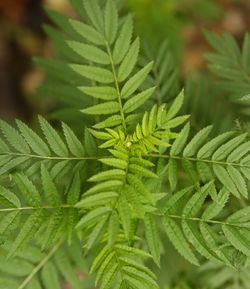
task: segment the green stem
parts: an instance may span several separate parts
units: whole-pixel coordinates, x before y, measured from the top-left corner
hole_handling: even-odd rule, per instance
[[[38,210],[45,209],[43,210],[56,209],[61,209],[76,208],[73,205],[63,204],[59,206],[47,206],[31,207],[20,207],[8,208],[0,209],[0,213],[3,212],[22,211],[31,210]]]
[[[148,154],[146,155],[150,157],[161,158],[171,159],[182,160],[187,160],[195,162],[202,162],[206,163],[222,165],[226,166],[227,165],[235,166],[243,168],[250,168],[250,166],[248,165],[243,165],[239,163],[234,163],[223,161],[218,161],[205,159],[201,159],[190,157],[175,156],[171,155],[152,154]]]
[[[99,158],[97,157],[68,157],[50,156],[45,156],[30,154],[19,153],[13,152],[2,152],[0,155],[6,155],[20,157],[25,157],[41,159],[54,160],[70,160],[74,161],[87,160],[96,160]]]
[[[1,155],[7,155],[19,157],[26,157],[40,159],[60,161],[65,160],[74,161],[93,160],[97,160],[103,158],[108,158],[112,156],[106,156],[86,157],[66,157],[48,156],[44,156],[28,154],[17,153],[7,152],[3,152],[5,153],[1,153]],[[170,159],[183,160],[187,160],[195,162],[202,162],[206,163],[224,165],[224,166],[229,165],[244,168],[250,168],[250,165],[243,165],[239,163],[233,163],[222,161],[218,161],[205,159],[201,159],[190,157],[186,157],[169,155],[165,154],[166,155],[160,154],[147,154],[143,155],[146,157],[163,158]]]
[[[62,240],[58,242],[49,252],[40,262],[32,271],[26,278],[18,288],[19,289],[24,289],[27,285],[32,279],[43,267],[49,260],[59,248],[62,245],[63,241],[64,240]]]
[[[196,217],[190,217],[183,215],[166,214],[164,213],[157,213],[155,214],[161,217],[165,217],[164,216],[175,219],[190,221],[199,222],[207,223],[212,224],[227,225],[236,227],[241,228],[242,228],[242,223],[234,223],[226,222],[215,220],[208,220]]]
[[[127,129],[125,120],[125,116],[123,110],[122,100],[121,93],[120,89],[117,75],[113,58],[110,47],[107,41],[106,42],[106,46],[107,52],[109,56],[110,62],[112,69],[112,71],[114,79],[115,85],[117,92],[118,97],[118,101],[120,108],[120,114],[122,118],[122,121],[123,127],[126,133]]]

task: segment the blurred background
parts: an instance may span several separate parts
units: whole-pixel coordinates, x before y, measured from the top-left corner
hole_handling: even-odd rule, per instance
[[[207,65],[203,57],[204,52],[210,49],[203,33],[203,28],[216,32],[228,31],[235,37],[239,44],[242,44],[244,33],[250,29],[250,0],[124,0],[125,8],[131,10],[135,15],[138,34],[142,35],[145,40],[149,39],[153,47],[167,39],[174,58],[180,68],[180,82],[186,81],[190,76],[207,70]],[[33,66],[32,59],[33,55],[46,56],[53,54],[53,48],[42,29],[42,23],[48,23],[49,21],[43,10],[44,5],[71,15],[73,12],[66,0],[0,0],[0,117],[10,119],[17,117],[29,121],[38,113],[48,114],[51,109],[51,103],[45,98],[36,95],[36,90],[43,78],[42,72]]]

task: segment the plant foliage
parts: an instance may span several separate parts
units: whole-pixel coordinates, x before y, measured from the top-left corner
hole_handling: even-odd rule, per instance
[[[95,278],[95,287],[102,289],[159,289],[158,278],[151,265],[155,263],[160,269],[165,255],[162,239],[167,237],[179,254],[192,264],[199,266],[206,259],[232,269],[245,264],[250,256],[250,208],[247,204],[250,175],[250,146],[248,134],[231,131],[211,137],[213,126],[208,126],[197,132],[191,130],[187,115],[180,114],[184,99],[184,89],[177,94],[177,71],[170,60],[171,56],[163,44],[156,63],[141,61],[140,39],[134,36],[132,15],[119,18],[116,1],[72,0],[72,5],[81,17],[79,21],[50,10],[46,11],[58,28],[45,27],[58,52],[58,59],[36,59],[37,63],[46,70],[47,76],[41,90],[57,95],[68,101],[78,103],[75,107],[89,120],[82,127],[86,127],[83,142],[67,124],[62,123],[62,133],[58,132],[46,119],[38,117],[43,138],[21,121],[16,122],[17,129],[1,120],[0,173],[5,180],[0,187],[0,232],[3,254],[1,258],[0,270],[3,274],[0,279],[1,286],[13,289],[60,288],[62,280],[69,282],[74,289],[87,288],[87,281],[81,282],[76,273],[78,269],[86,273],[86,265]],[[216,40],[216,48],[222,55],[209,55],[210,62],[223,62],[223,78],[230,79],[237,74],[231,67],[241,56],[232,39],[227,34],[223,41],[228,42],[226,49]],[[247,46],[249,41],[247,35],[243,55],[244,61],[248,62]],[[170,91],[177,96],[170,102],[164,103],[168,98]],[[214,70],[221,74],[221,70],[214,66]],[[165,77],[171,77],[164,86]]]

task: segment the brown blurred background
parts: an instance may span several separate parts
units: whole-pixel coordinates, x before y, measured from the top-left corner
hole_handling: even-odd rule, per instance
[[[42,23],[48,20],[42,8],[43,4],[68,13],[72,13],[66,0],[0,0],[0,117],[9,119],[16,117],[29,120],[39,112],[46,112],[46,103],[34,94],[42,79],[42,72],[32,65],[32,55],[50,55],[53,50],[42,29]],[[138,30],[146,30],[146,25],[150,24],[151,30],[158,29],[159,33],[158,37],[169,37],[173,47],[178,47],[178,57],[182,66],[182,72],[183,80],[191,70],[204,69],[206,65],[202,57],[204,51],[210,49],[202,33],[202,27],[218,32],[227,31],[233,34],[241,44],[244,33],[250,30],[250,0],[131,0],[124,0],[125,6],[135,12]]]

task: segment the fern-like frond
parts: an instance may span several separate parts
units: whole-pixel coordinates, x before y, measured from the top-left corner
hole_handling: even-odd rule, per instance
[[[178,117],[176,115],[180,109],[183,102],[184,95],[183,90],[177,97],[169,108],[164,104],[159,107],[153,106],[150,112],[145,112],[143,116],[141,124],[137,124],[135,129],[132,133],[125,135],[123,131],[119,129],[117,130],[106,128],[105,131],[98,131],[93,129],[89,129],[93,136],[101,140],[105,140],[105,142],[100,145],[100,148],[107,148],[112,147],[116,145],[121,145],[126,147],[130,149],[132,153],[137,154],[145,154],[145,155],[149,152],[159,152],[159,149],[164,150],[171,145],[167,142],[171,139],[176,138],[178,134],[171,131],[173,129],[177,127],[185,122],[189,116],[185,115]]]
[[[246,182],[249,178],[249,142],[246,134],[236,135],[236,132],[226,132],[208,141],[212,126],[208,126],[200,131],[189,141],[188,140],[190,125],[186,124],[175,141],[173,143],[168,155],[162,156],[169,159],[168,170],[168,178],[172,189],[176,188],[178,181],[178,168],[183,168],[189,177],[192,183],[197,185],[201,182],[206,182],[215,179],[219,181],[227,190],[238,198],[244,197],[248,199],[248,194]]]
[[[150,162],[130,154],[130,149],[126,146],[116,146],[115,149],[110,149],[111,157],[99,159],[105,166],[112,167],[91,177],[89,181],[97,183],[84,193],[81,201],[76,205],[84,214],[76,227],[89,235],[85,247],[86,252],[91,249],[99,242],[107,242],[107,244],[97,257],[92,271],[98,270],[96,282],[101,284],[101,288],[110,288],[111,284],[118,284],[116,288],[123,288],[127,283],[128,288],[132,287],[139,288],[157,288],[155,281],[155,277],[148,275],[148,269],[139,262],[138,264],[132,259],[128,259],[127,264],[121,264],[120,258],[124,255],[142,255],[149,256],[148,254],[133,247],[125,247],[126,242],[131,243],[138,227],[133,224],[139,219],[144,219],[146,213],[155,210],[154,206],[156,202],[153,195],[143,183],[143,178],[153,178],[158,177],[149,169],[154,165]],[[152,221],[146,223],[150,248],[154,251],[151,241],[153,226],[153,220],[149,219]],[[159,255],[156,251],[152,254],[156,256],[155,261],[159,263]],[[158,251],[155,243],[154,248]]]
[[[40,117],[39,121],[44,136],[44,140],[35,132],[22,122],[17,119],[17,129],[11,126],[7,123],[1,120],[0,123],[0,127],[2,134],[0,141],[1,142],[0,157],[0,176],[16,170],[26,170],[26,174],[31,176],[33,174],[38,170],[41,163],[51,170],[53,177],[57,176],[59,174],[65,174],[71,170],[76,171],[83,167],[86,159],[91,159],[85,152],[84,144],[80,141],[70,127],[63,123],[62,123],[64,138],[61,137],[58,133],[44,118]]]
[[[15,238],[9,250],[9,257],[17,254],[23,246],[35,238],[41,244],[42,248],[48,248],[60,238],[65,237],[71,238],[74,227],[78,219],[78,212],[74,205],[78,200],[80,195],[80,179],[79,174],[76,174],[71,184],[68,188],[66,201],[63,200],[61,195],[49,173],[43,164],[41,167],[41,179],[43,192],[32,182],[24,175],[19,173],[14,175],[14,180],[18,190],[13,193],[11,189],[0,187],[0,194],[1,197],[0,208],[1,219],[0,224],[0,231],[3,242]]]
[[[248,207],[238,211],[230,216],[226,219],[222,219],[222,212],[230,194],[225,188],[217,193],[213,182],[209,182],[194,193],[193,187],[181,190],[169,198],[166,203],[163,210],[163,223],[168,237],[180,254],[192,263],[197,265],[200,261],[194,253],[194,249],[206,258],[214,261],[221,262],[230,266],[234,266],[231,256],[233,251],[227,249],[234,248],[235,252],[239,251],[246,256],[249,256],[250,252],[249,242],[247,241],[249,233],[249,220]],[[207,204],[204,209],[204,205],[210,197],[216,200]]]
[[[88,23],[71,19],[56,12],[48,10],[48,14],[58,27],[68,34],[69,38],[66,40],[62,33],[50,28],[46,28],[47,32],[52,39],[59,51],[59,57],[64,61],[45,60],[39,59],[35,60],[54,78],[62,82],[66,89],[70,90],[78,103],[80,102],[81,95],[93,98],[93,105],[83,109],[82,112],[88,115],[103,115],[106,117],[99,123],[95,123],[98,128],[122,125],[124,130],[126,130],[129,115],[140,108],[154,92],[154,88],[147,88],[141,92],[140,87],[150,72],[153,65],[151,62],[140,70],[136,69],[140,47],[139,37],[133,40],[133,24],[131,15],[128,15],[123,22],[118,17],[118,9],[114,0],[108,0],[105,5],[103,13],[98,1],[84,1],[83,4],[87,17]],[[51,95],[54,91],[48,91],[46,82],[43,87],[43,91],[47,91]],[[66,93],[59,87],[61,91],[57,90],[57,94],[62,96]],[[59,76],[59,67],[63,72],[63,76]],[[97,14],[99,19],[96,20]],[[89,101],[86,102],[87,106]]]
[[[143,258],[150,258],[151,256],[142,250],[131,247],[124,245],[118,244],[111,251],[108,247],[104,247],[96,258],[91,269],[91,271],[97,270],[97,275],[96,284],[100,284],[100,288],[104,289],[109,288],[112,284],[116,288],[135,288],[139,289],[144,288],[158,288],[156,281],[156,277],[154,273],[147,267],[141,264],[140,259]]]

